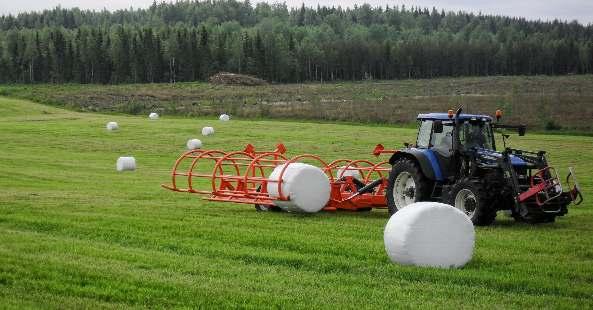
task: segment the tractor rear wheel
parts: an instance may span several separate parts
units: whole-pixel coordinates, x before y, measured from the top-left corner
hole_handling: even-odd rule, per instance
[[[461,180],[453,186],[446,202],[465,213],[471,220],[474,225],[479,226],[486,226],[491,224],[495,220],[496,214],[496,210],[491,204],[492,199],[488,199],[487,193],[481,185],[479,181],[475,180],[466,179]]]
[[[388,179],[388,185],[386,191],[386,198],[389,214],[390,216],[399,210],[414,202],[423,201],[429,198],[431,189],[430,182],[424,175],[415,161],[407,158],[400,158],[394,163]]]

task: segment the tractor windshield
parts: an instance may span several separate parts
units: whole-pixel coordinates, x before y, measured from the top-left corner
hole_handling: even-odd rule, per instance
[[[460,143],[466,148],[471,148],[473,147],[491,150],[494,150],[494,141],[492,132],[491,127],[489,122],[477,121],[465,121],[462,125],[459,134]]]

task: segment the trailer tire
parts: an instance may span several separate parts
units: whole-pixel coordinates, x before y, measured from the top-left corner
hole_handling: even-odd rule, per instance
[[[254,204],[256,211],[261,212],[281,212],[282,210],[280,207],[276,206],[268,206],[266,205]],[[259,192],[261,191],[261,184],[257,189],[256,191]]]
[[[255,204],[255,207],[256,211],[261,212],[281,212],[282,210],[282,209],[276,206],[270,206]]]
[[[470,219],[475,226],[486,226],[491,224],[494,222],[496,215],[496,210],[492,205],[492,199],[489,199],[487,192],[478,180],[474,180],[467,178],[465,178],[453,185],[450,193],[447,198],[447,203],[455,207],[465,213]]]
[[[414,202],[425,201],[430,199],[431,183],[422,172],[420,168],[414,160],[407,158],[401,158],[394,162],[392,169],[389,175],[387,188],[385,192],[387,205],[390,216],[394,214],[400,209]],[[397,193],[403,189],[403,192]],[[405,205],[398,207],[398,205]]]

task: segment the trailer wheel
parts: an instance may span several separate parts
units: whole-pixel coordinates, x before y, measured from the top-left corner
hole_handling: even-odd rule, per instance
[[[386,191],[386,198],[389,214],[390,216],[399,210],[414,202],[423,201],[429,198],[431,189],[430,182],[424,175],[416,163],[410,159],[406,158],[400,158],[394,163],[388,179],[388,185]]]
[[[282,210],[282,209],[276,206],[270,206],[255,204],[255,209],[259,212],[281,212]]]
[[[261,212],[270,212],[268,211],[277,212],[281,212],[282,210],[280,207],[276,206],[268,206],[266,205],[254,204],[256,211]],[[258,192],[262,191],[261,190],[261,185],[255,190]]]
[[[488,199],[486,191],[483,188],[478,181],[471,180],[466,178],[460,181],[454,185],[447,199],[447,203],[464,212],[471,220],[474,225],[481,226],[486,226],[491,224],[495,220],[496,214],[496,209],[492,207],[491,199]]]

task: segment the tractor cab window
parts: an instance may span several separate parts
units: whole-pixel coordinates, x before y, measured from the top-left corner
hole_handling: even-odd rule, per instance
[[[430,146],[444,155],[446,155],[450,153],[452,149],[453,141],[453,126],[454,128],[452,121],[447,123],[443,123],[443,129],[440,133],[433,131],[430,141]]]
[[[494,150],[493,133],[492,135],[491,127],[489,122],[477,121],[466,121],[462,124],[459,136],[460,142],[465,148],[471,148],[473,147],[485,149]]]
[[[433,122],[432,120],[425,120],[421,122],[420,127],[418,133],[416,144],[416,147],[421,148],[428,148],[429,146],[432,128]]]

